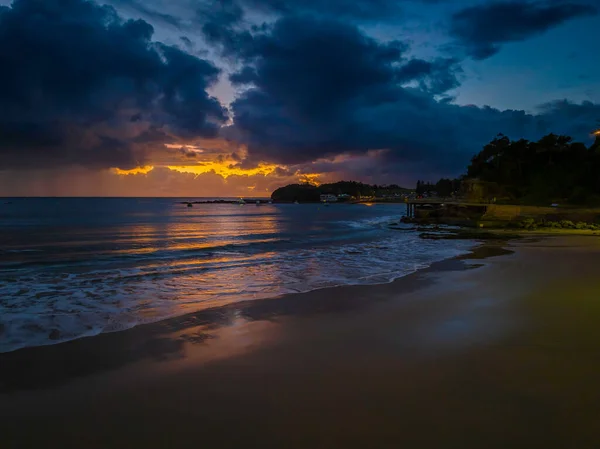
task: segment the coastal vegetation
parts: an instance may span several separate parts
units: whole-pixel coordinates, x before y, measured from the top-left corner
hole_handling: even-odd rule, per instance
[[[518,222],[512,222],[506,227],[528,230],[579,230],[600,231],[600,224],[594,223],[589,223],[582,221],[574,222],[570,220],[551,221],[541,220],[537,220],[533,218],[528,218]]]
[[[455,197],[471,202],[536,206],[547,206],[554,204],[580,206],[600,206],[600,131],[596,131],[596,141],[590,146],[575,141],[569,136],[549,134],[536,141],[522,139],[514,140],[500,133],[477,154],[473,156],[464,174],[455,179],[443,178],[434,183],[418,180],[414,191],[395,185],[371,185],[353,181],[347,181],[318,185],[308,183],[287,185],[274,191],[270,197],[275,201],[317,202],[322,194],[345,195],[344,200],[376,197],[380,198],[406,195],[410,193],[446,198]]]
[[[397,185],[371,185],[353,181],[341,181],[339,182],[319,185],[319,186],[308,183],[296,184],[292,184],[276,189],[271,196],[271,200],[279,202],[291,202],[295,201],[304,202],[316,202],[320,201],[320,195],[324,195],[329,194],[338,196],[345,195],[341,200],[359,199],[365,197],[378,197],[399,195],[411,191]]]
[[[417,181],[415,192],[417,195],[430,194],[434,192],[437,195],[441,197],[449,197],[457,194],[461,190],[462,180],[460,179],[455,179],[441,178],[438,182],[434,184],[427,182],[421,181]]]
[[[528,231],[574,233],[595,233],[600,231],[600,131],[596,131],[596,141],[589,147],[564,135],[548,134],[537,141],[513,140],[502,134],[498,135],[472,158],[463,175],[455,179],[443,178],[435,183],[419,181],[413,191],[396,186],[378,186],[349,181],[321,185],[297,184],[286,186],[273,192],[272,199],[276,201],[318,201],[322,194],[344,195],[343,200],[391,196],[400,199],[418,199],[424,196],[442,198],[441,202],[426,203],[429,199],[413,208],[413,214],[403,218],[402,222],[425,225],[432,224],[449,224],[474,228],[478,236],[485,236],[488,230],[506,228],[503,233]],[[443,238],[465,238],[466,233],[452,235]],[[440,238],[439,234],[430,235],[426,233],[423,238]]]
[[[453,192],[460,189],[460,194],[472,201],[493,202],[508,204],[536,205],[563,204],[600,206],[600,132],[596,132],[596,140],[590,147],[575,141],[569,136],[550,134],[537,141],[513,140],[501,133],[471,159],[464,175],[454,180],[443,179],[434,184],[420,181],[417,184],[417,194],[435,191],[440,196],[450,196],[449,192]]]

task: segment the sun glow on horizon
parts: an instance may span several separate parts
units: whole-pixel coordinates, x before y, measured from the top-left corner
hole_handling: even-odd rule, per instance
[[[287,166],[268,163],[259,163],[256,167],[246,168],[240,163],[231,159],[219,159],[211,161],[209,160],[199,162],[193,165],[152,165],[142,166],[130,169],[112,168],[111,172],[119,176],[124,177],[131,175],[140,175],[145,176],[150,174],[154,169],[163,170],[167,170],[178,173],[192,175],[196,178],[202,175],[216,175],[226,180],[230,177],[234,176],[238,177],[251,178],[256,176],[261,177],[272,177],[274,181],[280,178],[281,185],[283,185],[295,182],[308,183],[317,186],[322,184],[320,173],[303,173],[299,170],[293,171]],[[250,192],[257,190],[257,184],[253,182],[245,187]]]
[[[297,174],[299,182],[311,184],[318,187],[318,186],[322,184],[320,180],[319,181],[320,174],[316,173],[305,173],[301,174]]]
[[[266,176],[274,172],[280,166],[272,164],[260,164],[254,168],[245,168],[225,162],[220,162],[219,161],[202,163],[197,165],[175,165],[163,166],[169,170],[181,173],[186,173],[200,175],[200,174],[213,173],[226,179],[231,176],[235,175],[240,176],[252,176],[259,175]],[[143,166],[126,170],[118,168],[112,168],[113,173],[123,176],[130,175],[148,174],[157,167],[153,166]]]
[[[118,175],[130,175],[147,174],[153,170],[155,166],[144,166],[142,167],[138,167],[131,169],[127,170],[123,170],[119,168],[114,168],[112,171]]]
[[[170,170],[182,173],[187,173],[199,175],[212,172],[226,179],[231,176],[252,176],[259,175],[266,176],[274,172],[278,166],[273,164],[260,164],[254,168],[245,169],[237,165],[233,165],[225,162],[207,162],[199,165],[181,166],[166,166]]]

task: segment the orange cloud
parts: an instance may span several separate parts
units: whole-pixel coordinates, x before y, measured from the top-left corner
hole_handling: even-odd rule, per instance
[[[319,186],[321,183],[320,179],[319,179],[321,175],[317,173],[304,173],[302,174],[297,174],[298,176],[298,180],[303,183],[308,183],[317,186]]]
[[[147,195],[156,196],[193,194],[203,196],[236,196],[259,193],[266,195],[277,188],[292,183],[303,182],[318,185],[332,177],[331,169],[325,174],[305,166],[289,166],[262,162],[255,166],[247,167],[244,162],[248,150],[244,147],[229,147],[224,142],[204,141],[174,145],[165,145],[168,151],[157,152],[151,156],[152,165],[143,166],[127,170],[118,168],[111,169],[110,173],[119,179],[118,185],[110,183],[110,189],[114,188],[126,195]],[[180,157],[179,150],[193,152],[197,155],[191,160],[187,157]],[[338,156],[340,160],[344,162],[343,156]],[[328,164],[338,164],[337,160]]]
[[[146,166],[142,167],[137,167],[133,169],[127,170],[123,170],[118,168],[114,168],[113,171],[115,174],[122,175],[128,175],[147,174],[154,169],[154,166]]]
[[[177,172],[184,173],[196,174],[196,175],[213,172],[225,179],[233,175],[240,176],[254,176],[258,175],[267,176],[274,172],[278,166],[271,164],[260,164],[254,168],[247,169],[225,162],[208,162],[197,165],[185,166],[168,166],[169,169]]]

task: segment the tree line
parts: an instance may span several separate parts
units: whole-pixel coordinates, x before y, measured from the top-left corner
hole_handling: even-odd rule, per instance
[[[319,202],[321,194],[332,194],[337,196],[344,194],[357,198],[362,197],[369,197],[398,194],[407,192],[410,190],[394,184],[388,185],[371,185],[354,181],[342,181],[334,183],[322,184],[318,186],[309,183],[295,184],[291,184],[277,189],[271,194],[271,199],[275,201]]]
[[[509,139],[506,135],[499,134],[478,153],[471,160],[464,175],[454,180],[442,179],[436,183],[417,182],[417,194],[435,190],[440,196],[450,196],[452,192],[468,193],[469,187],[478,182],[481,196],[492,196],[506,202],[514,202],[522,204],[544,204],[555,202],[578,204],[600,205],[600,134],[596,134],[596,141],[589,147],[580,142],[576,142],[569,136],[549,134],[536,141]]]
[[[437,183],[433,183],[421,181],[417,181],[415,192],[419,195],[427,194],[431,194],[435,193],[439,196],[445,197],[449,197],[459,192],[461,187],[462,179],[453,179],[441,178]]]

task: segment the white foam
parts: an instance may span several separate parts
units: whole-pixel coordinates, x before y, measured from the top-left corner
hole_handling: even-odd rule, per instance
[[[346,220],[338,221],[337,223],[356,229],[360,229],[377,228],[386,227],[393,224],[398,224],[399,220],[399,215],[388,215],[390,216],[385,216],[365,218],[357,220]]]
[[[308,291],[345,284],[370,284],[390,282],[435,262],[467,252],[475,243],[464,241],[419,240],[417,233],[390,231],[376,241],[284,249],[251,255],[238,251],[220,251],[215,260],[204,255],[188,258],[155,259],[151,264],[114,266],[97,264],[74,272],[65,272],[63,266],[55,266],[51,269],[27,268],[18,270],[18,276],[10,270],[0,271],[0,299],[0,353],[23,347],[50,344],[99,333],[119,331],[142,323],[155,321],[205,308],[207,304],[226,303],[240,300],[271,297],[287,293]],[[348,226],[384,227],[393,222],[395,217],[380,217],[357,222],[348,222]]]

